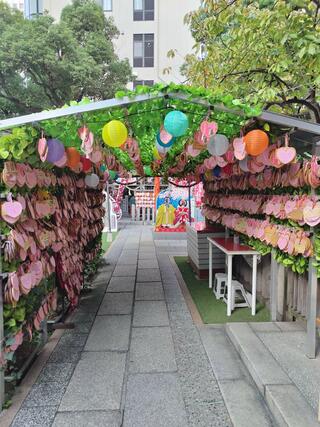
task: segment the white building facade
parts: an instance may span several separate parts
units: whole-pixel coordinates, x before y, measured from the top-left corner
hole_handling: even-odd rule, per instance
[[[194,42],[188,27],[184,22],[184,18],[187,13],[198,8],[201,2],[200,0],[97,0],[107,16],[113,17],[116,25],[120,32],[120,36],[115,42],[117,53],[120,59],[128,58],[136,78],[131,85],[135,86],[141,84],[151,85],[156,82],[172,82],[181,83],[185,80],[179,71],[186,55],[191,53]],[[27,18],[32,18],[40,14],[47,12],[57,20],[59,20],[62,9],[72,1],[70,0],[24,0],[24,11]],[[175,54],[173,58],[168,58],[167,53],[172,50]],[[15,0],[16,3],[23,0]]]

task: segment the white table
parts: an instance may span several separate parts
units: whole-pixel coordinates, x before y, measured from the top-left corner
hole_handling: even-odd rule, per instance
[[[243,245],[234,243],[233,238],[215,238],[213,239],[208,237],[209,247],[209,287],[212,288],[212,245],[216,246],[219,249],[224,252],[227,258],[227,297],[228,301],[227,308],[227,315],[231,317],[232,307],[231,293],[232,273],[232,263],[234,255],[252,255],[253,259],[252,278],[252,297],[251,312],[253,316],[256,314],[256,296],[257,274],[257,260],[259,253],[248,246]]]

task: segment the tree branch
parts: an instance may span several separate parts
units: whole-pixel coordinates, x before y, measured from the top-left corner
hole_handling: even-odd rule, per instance
[[[272,101],[266,104],[265,109],[269,109],[271,106],[276,105],[283,107],[287,105],[297,104],[298,105],[302,105],[308,108],[314,115],[316,123],[320,123],[320,106],[315,105],[305,99],[300,99],[296,97],[294,97],[294,98],[279,102],[280,101]]]

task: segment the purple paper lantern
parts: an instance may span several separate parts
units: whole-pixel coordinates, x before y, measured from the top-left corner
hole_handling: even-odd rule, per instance
[[[63,157],[65,152],[65,148],[61,141],[57,139],[49,139],[47,142],[48,151],[46,159],[47,162],[54,163],[59,162]]]

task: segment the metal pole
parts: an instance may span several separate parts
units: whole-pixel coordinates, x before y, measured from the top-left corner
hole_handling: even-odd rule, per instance
[[[106,185],[107,193],[107,209],[108,223],[108,227],[107,242],[112,241],[111,223],[110,206],[109,186],[109,182],[107,180],[107,187]],[[111,233],[111,238],[110,236]]]
[[[4,295],[2,271],[2,235],[0,235],[0,343],[1,347],[0,349],[2,353],[4,349],[4,329],[3,306],[3,295]],[[0,403],[1,411],[3,407],[5,402],[5,371],[4,366],[0,371]]]
[[[309,261],[308,286],[307,300],[308,304],[307,319],[307,333],[306,354],[308,358],[316,358],[317,354],[317,325],[316,321],[317,315],[317,286],[318,288],[317,271],[313,265],[314,261],[314,258],[310,258]]]
[[[189,213],[188,211],[189,215],[189,224],[191,225],[192,220],[191,211],[191,189],[189,185],[188,190],[188,197]]]
[[[275,250],[272,250],[271,257],[271,272],[270,279],[271,283],[270,290],[270,300],[271,316],[271,320],[273,321],[277,321],[277,304],[278,300],[277,291],[278,267],[278,264],[274,257],[275,253]]]

